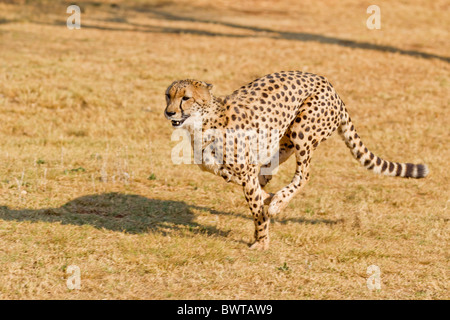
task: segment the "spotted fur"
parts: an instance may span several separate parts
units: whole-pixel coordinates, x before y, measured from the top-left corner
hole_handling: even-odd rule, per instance
[[[280,163],[284,162],[294,153],[296,158],[296,169],[292,182],[274,194],[269,194],[262,189],[272,179],[272,174],[260,174],[260,168],[269,168],[269,162],[259,165],[249,161],[249,150],[244,148],[245,152],[240,154],[227,150],[224,163],[218,163],[204,158],[200,166],[203,170],[207,170],[243,187],[244,195],[252,213],[255,226],[255,241],[251,248],[268,248],[270,218],[278,214],[309,180],[309,167],[313,151],[336,130],[341,135],[352,154],[364,167],[373,172],[386,175],[410,178],[424,178],[428,173],[428,167],[422,164],[400,163],[384,160],[368,150],[357,133],[343,102],[326,78],[311,73],[298,71],[283,71],[264,76],[236,90],[232,94],[221,99],[214,96],[211,91],[212,85],[196,80],[186,80],[176,81],[167,88],[166,93],[167,106],[165,110],[165,115],[175,128],[185,128],[194,136],[194,119],[201,119],[201,130],[214,129],[224,133],[222,137],[216,138],[209,136],[202,138],[202,151],[222,146],[225,151],[225,138],[230,129],[237,130],[250,130],[277,129],[279,133],[278,157]],[[239,164],[229,160],[242,160]],[[209,150],[212,155],[215,151]],[[269,208],[264,208],[265,203]]]

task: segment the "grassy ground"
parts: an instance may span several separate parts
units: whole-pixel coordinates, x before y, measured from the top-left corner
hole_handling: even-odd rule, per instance
[[[450,78],[448,1],[380,1],[382,30],[367,30],[366,2],[317,0],[305,5],[293,0],[232,2],[224,1],[185,0],[177,1],[76,1],[82,9],[82,29],[68,30],[66,25],[68,1],[0,1],[0,299],[449,299],[449,283],[449,92]],[[214,83],[216,95],[224,95],[259,76],[281,70],[303,70],[327,76],[342,97],[365,144],[379,156],[395,161],[428,163],[431,175],[420,181],[375,176],[358,165],[337,135],[321,145],[312,161],[310,182],[271,225],[271,249],[262,253],[247,250],[252,238],[254,226],[240,188],[190,165],[174,166],[169,158],[172,146],[170,124],[163,118],[165,88],[175,79],[194,78]],[[293,175],[293,162],[285,163],[268,189],[274,191],[285,185]],[[381,290],[370,291],[366,285],[369,265],[377,265],[381,272]],[[66,284],[70,264],[81,268],[81,289],[69,290]]]

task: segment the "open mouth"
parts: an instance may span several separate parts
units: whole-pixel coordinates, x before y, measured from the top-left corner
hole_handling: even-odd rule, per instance
[[[171,120],[172,126],[174,127],[178,127],[182,125],[186,119],[182,119],[180,120]]]

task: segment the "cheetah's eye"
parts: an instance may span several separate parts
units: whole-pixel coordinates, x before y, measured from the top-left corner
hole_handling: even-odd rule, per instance
[[[184,96],[182,99],[184,101],[186,101],[190,99],[191,97]]]

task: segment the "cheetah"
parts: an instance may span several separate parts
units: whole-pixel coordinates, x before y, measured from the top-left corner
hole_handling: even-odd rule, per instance
[[[202,169],[223,177],[228,181],[242,186],[245,198],[252,214],[255,226],[254,241],[250,246],[251,249],[267,249],[269,245],[269,230],[270,218],[276,216],[305,185],[309,179],[309,166],[314,150],[337,130],[354,157],[366,169],[379,174],[408,178],[422,178],[428,175],[428,167],[423,164],[400,163],[384,160],[368,150],[357,133],[355,127],[343,102],[331,84],[325,77],[308,72],[296,71],[282,71],[263,76],[242,87],[225,97],[217,97],[212,94],[212,85],[202,81],[190,79],[173,82],[165,92],[167,105],[164,112],[166,118],[170,120],[173,128],[181,128],[189,132],[192,144],[196,143],[194,137],[197,131],[204,133],[208,130],[215,130],[223,135],[212,134],[204,135],[199,143],[201,151],[210,155],[197,163]],[[275,151],[271,158],[266,158],[258,162],[250,161],[249,143],[227,146],[227,136],[233,131],[234,142],[243,137],[246,130],[259,133],[265,130],[275,131]],[[288,159],[292,154],[296,156],[296,168],[294,176],[289,184],[274,194],[269,194],[263,189],[272,178],[275,171],[270,160],[276,157],[279,165]],[[224,161],[217,161],[216,153],[221,153]]]

